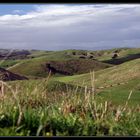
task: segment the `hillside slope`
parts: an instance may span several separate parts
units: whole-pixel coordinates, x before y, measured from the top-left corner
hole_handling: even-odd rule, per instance
[[[54,57],[53,55],[45,56],[37,58],[36,58],[29,60],[24,60],[18,65],[14,66],[8,69],[10,70],[10,71],[27,76],[45,77],[49,74],[48,73],[45,67],[46,63],[50,63],[53,67],[61,71],[67,71],[73,75],[74,74],[78,74],[90,72],[90,70],[98,70],[110,67],[112,65],[96,61],[97,60],[81,59],[74,58],[76,59],[74,59],[63,54],[54,54]]]
[[[121,83],[122,82],[126,82],[133,79],[140,79],[140,59],[136,59],[131,61],[130,61],[113,67],[102,70],[95,72],[95,81],[96,87],[103,86],[111,84]],[[82,83],[84,87],[86,85],[90,86],[91,84],[91,76],[88,72],[87,74],[83,74],[79,75],[69,76],[57,78],[55,79],[61,82],[71,83],[81,85]]]
[[[5,60],[1,65],[1,67],[7,68],[7,69],[12,71],[13,72],[27,76],[34,77],[46,77],[47,75],[46,69],[44,67],[46,63],[51,63],[53,67],[59,70],[60,71],[68,71],[71,75],[76,74],[86,73],[94,69],[94,70],[98,70],[106,68],[114,65],[114,59],[112,62],[112,55],[115,50],[118,50],[119,54],[119,56],[117,59],[117,64],[119,61],[119,64],[123,62],[130,61],[133,59],[139,58],[140,50],[140,48],[118,48],[120,49],[101,50],[97,51],[79,50],[74,50],[54,51],[43,51],[33,50],[29,52],[31,53],[28,58],[20,60],[16,59],[17,60]],[[57,75],[63,75],[59,73],[58,73]],[[109,65],[108,63],[113,63]],[[80,67],[78,63],[80,63]]]
[[[113,54],[113,52],[117,50],[119,55],[118,58],[118,59],[122,59],[125,58],[124,62],[125,61],[133,60],[133,57],[134,59],[135,55],[140,54],[140,48],[113,48],[115,49],[106,50],[96,51],[97,54],[101,54],[96,57],[96,58],[101,61],[107,61],[105,62],[110,61],[111,61]],[[132,60],[131,58],[132,57]]]

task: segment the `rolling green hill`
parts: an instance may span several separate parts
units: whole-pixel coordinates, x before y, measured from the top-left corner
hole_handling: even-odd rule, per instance
[[[7,60],[3,63],[0,65],[5,68],[7,68],[6,67],[13,72],[27,76],[34,77],[46,77],[47,75],[47,74],[44,70],[44,66],[46,63],[51,61],[52,62],[58,65],[58,63],[65,63],[72,60],[75,64],[73,65],[77,65],[78,62],[75,61],[85,62],[85,65],[81,64],[83,65],[79,68],[84,67],[85,70],[87,65],[89,67],[86,71],[82,71],[82,73],[86,73],[90,71],[93,66],[95,69],[94,63],[95,65],[95,60],[104,62],[109,61],[112,59],[112,53],[116,50],[120,51],[119,52],[119,57],[118,59],[132,55],[134,55],[140,53],[140,48],[121,48],[119,49],[103,50],[99,51],[95,51],[79,50],[73,50],[55,51],[41,51],[33,50],[29,52],[32,54],[28,55],[28,59],[16,60]],[[99,66],[100,65],[97,69],[99,70],[102,68],[106,65],[106,67],[107,67],[112,65],[105,64],[104,63],[98,62]],[[63,67],[67,67],[66,69],[68,69],[68,68],[68,64]],[[80,72],[78,71],[77,73],[73,73],[75,74],[79,74]],[[125,60],[128,61],[132,60],[131,59],[131,57],[129,60]],[[53,64],[55,68],[56,65]],[[99,68],[100,66],[101,66],[101,68]],[[92,63],[93,61],[93,65]]]
[[[107,100],[111,101],[116,104],[123,104],[126,100],[131,90],[133,91],[131,102],[130,100],[130,105],[135,105],[139,104],[140,96],[140,59],[137,59],[130,61],[122,64],[101,70],[95,72],[95,93],[97,93],[98,97],[104,99],[102,100]],[[23,81],[17,82],[20,84],[25,85],[25,87],[28,85],[33,85],[31,86],[36,87],[36,85],[40,86],[45,87],[51,91],[56,91],[54,90],[61,91],[59,90],[66,91],[67,87],[69,87],[69,89],[76,89],[77,86],[85,88],[86,85],[90,90],[91,84],[91,73],[87,73],[85,74],[81,74],[79,75],[55,77],[55,76],[50,77],[50,78],[47,84],[44,82],[45,78],[43,79],[33,80]],[[16,81],[11,83],[16,83]]]
[[[5,66],[9,70],[16,73],[28,76],[29,80],[1,82],[1,88],[1,100],[0,104],[1,108],[0,126],[1,124],[0,135],[15,135],[19,136],[28,135],[41,135],[45,136],[60,135],[97,135],[101,136],[106,135],[112,136],[119,135],[139,135],[140,133],[139,129],[140,97],[140,58],[130,59],[132,55],[137,55],[139,50],[140,49],[120,49],[119,52],[121,54],[119,59],[128,58],[122,64],[112,65],[100,61],[110,61],[112,54],[116,49],[91,52],[89,57],[85,50],[69,50],[52,52],[31,50],[33,52],[24,59],[6,60],[1,63],[1,66]],[[54,68],[60,71],[67,71],[72,73],[74,75],[70,76],[57,74],[48,76],[48,75],[44,68],[46,63],[49,63]],[[95,82],[95,97],[91,90]],[[92,78],[93,75],[92,70],[94,70],[94,81]]]
[[[106,68],[106,69],[95,72],[95,76],[96,86],[103,86],[107,84],[113,84],[121,82],[124,82],[132,79],[139,78],[140,76],[140,59],[136,59],[117,66],[109,67],[111,68]],[[80,85],[82,81],[84,84],[85,85],[90,85],[91,77],[91,76],[88,72],[87,74],[83,74],[79,75],[69,76],[57,78],[60,81],[70,83],[70,82],[73,83],[73,82],[78,84],[80,81]]]
[[[119,54],[119,55],[118,59],[129,56],[130,55],[140,54],[140,48],[113,48],[115,49],[106,50],[96,51],[96,53],[100,53],[100,55],[96,58],[101,61],[106,61],[111,59],[112,57],[112,53],[117,50],[118,50]]]
[[[119,104],[123,102],[128,96],[131,90],[133,91],[133,97],[131,103],[133,103],[138,104],[140,99],[140,59],[136,59],[131,61],[109,68],[95,72],[95,93],[98,93],[98,95],[104,98],[104,99],[112,101]],[[74,85],[82,86],[83,87],[87,86],[89,89],[91,86],[91,74],[89,73],[85,74],[77,75],[72,76],[58,77],[54,79],[58,81]]]
[[[121,58],[126,57],[130,55],[139,54],[140,52],[140,48],[121,48],[117,49],[113,48],[115,49],[105,50],[94,51],[88,50],[72,50],[56,51],[52,51],[34,50],[26,50],[28,51],[22,50],[14,50],[15,54],[14,53],[14,58],[10,57],[5,60],[5,56],[6,58],[7,54],[9,54],[11,50],[1,49],[0,50],[0,55],[4,57],[0,57],[0,58],[2,62],[4,58],[4,62],[0,64],[1,66],[2,67],[7,68],[19,62],[20,61],[29,61],[35,58],[38,59],[38,58],[43,59],[42,57],[44,57],[50,60],[60,60],[75,59],[79,59],[79,57],[83,56],[87,59],[89,59],[89,56],[92,56],[94,60],[95,59],[96,59],[100,61],[106,61],[111,59],[112,57],[112,53],[116,50],[120,51],[119,52],[119,57],[117,58]],[[20,55],[23,56],[25,52],[28,52],[28,54],[26,54],[26,56],[21,59],[20,60]],[[17,58],[16,56],[17,53]]]
[[[111,66],[111,65],[96,61],[97,60],[89,59],[80,59],[67,54],[65,53],[67,52],[64,51],[60,52],[51,52],[47,54],[44,56],[42,56],[27,60],[28,59],[20,61],[19,65],[17,65],[19,63],[16,63],[16,66],[15,67],[7,68],[11,71],[20,74],[28,76],[45,77],[47,76],[47,72],[44,68],[45,64],[49,62],[50,63],[52,63],[54,67],[56,67],[60,70],[67,70],[71,72],[73,74],[79,73],[83,73],[88,72],[93,69],[97,70],[106,68]],[[73,70],[74,68],[74,71],[70,71]]]

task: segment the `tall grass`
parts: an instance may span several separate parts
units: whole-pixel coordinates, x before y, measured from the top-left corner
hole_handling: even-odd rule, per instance
[[[124,101],[124,105],[117,106],[107,101],[102,101],[97,100],[95,92],[94,79],[94,73],[91,73],[92,85],[92,90],[89,90],[86,86],[84,91],[79,92],[78,87],[74,90],[67,89],[69,90],[48,91],[47,86],[49,82],[49,77],[38,84],[28,85],[22,86],[24,85],[19,82],[15,85],[7,83],[1,81],[1,85],[0,110],[0,135],[3,136],[65,136],[102,136],[106,135],[111,136],[119,135],[123,136],[138,135],[140,134],[140,116],[139,118],[140,107],[130,108],[127,106],[131,97],[132,91],[130,91],[129,97]]]

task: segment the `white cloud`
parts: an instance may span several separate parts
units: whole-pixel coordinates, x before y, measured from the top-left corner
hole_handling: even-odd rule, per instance
[[[32,11],[24,15],[17,15],[19,14],[13,15],[6,15],[0,16],[0,21],[4,21],[5,23],[10,22],[17,21],[13,23],[16,25],[16,23],[24,21],[25,24],[26,22],[26,25],[33,26],[42,26],[57,25],[61,25],[63,22],[63,25],[70,25],[67,23],[74,23],[83,21],[87,20],[91,20],[91,18],[96,18],[92,20],[98,22],[98,17],[99,19],[102,18],[104,16],[119,16],[124,14],[127,15],[130,13],[124,12],[125,13],[115,12],[117,11],[125,9],[125,8],[130,9],[140,7],[139,5],[108,5],[104,4],[104,5],[81,5],[72,6],[68,5],[54,5],[36,6],[35,9],[36,7],[35,11]],[[34,24],[31,24],[31,22],[34,22]]]
[[[61,4],[57,5],[52,4],[48,5],[34,6],[35,10],[31,11],[26,14],[19,14],[23,11],[16,11],[15,9],[15,14],[4,15],[0,16],[0,47],[6,47],[25,48],[54,49],[59,49],[60,46],[64,49],[74,48],[78,49],[79,48],[85,49],[97,47],[112,46],[116,47],[117,46],[129,45],[134,46],[138,45],[139,41],[140,31],[140,4],[117,4],[119,5],[111,4],[101,4],[87,5],[83,4],[79,5],[80,4],[70,5],[66,4],[62,5]]]

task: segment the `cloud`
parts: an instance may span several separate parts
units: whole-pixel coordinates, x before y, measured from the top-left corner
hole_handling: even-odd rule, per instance
[[[0,48],[18,48],[41,49],[57,50],[62,49],[93,49],[97,48],[101,49],[110,47],[131,46],[139,46],[140,40],[139,38],[140,34],[140,4],[95,4],[91,5],[81,4],[73,4],[75,5],[67,4],[48,4],[46,5],[38,5],[34,6],[34,10],[22,15],[22,11],[16,11],[15,9],[15,14],[4,15],[0,16]]]

